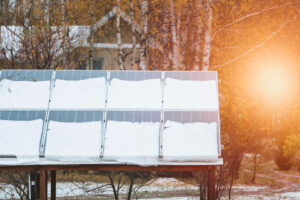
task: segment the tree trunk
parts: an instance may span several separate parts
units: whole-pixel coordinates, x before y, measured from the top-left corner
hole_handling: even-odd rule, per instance
[[[118,62],[120,70],[124,70],[125,69],[124,67],[123,58],[123,54],[121,46],[122,42],[121,39],[121,35],[120,18],[120,0],[118,0],[117,3],[117,16],[116,20],[117,32],[117,36],[118,52]]]
[[[135,64],[136,50],[136,43],[135,28],[134,17],[135,19],[134,10],[134,5],[133,0],[130,0],[130,7],[131,9],[130,16],[132,24],[131,23],[132,39],[132,45],[133,43],[132,50],[131,67],[131,69],[134,69],[135,68]]]
[[[205,12],[206,22],[206,26],[204,36],[204,45],[203,54],[202,67],[202,71],[207,71],[209,70],[210,60],[211,43],[212,39],[211,33],[212,23],[212,0],[206,0]]]
[[[148,31],[148,18],[147,16],[148,4],[147,0],[143,0],[142,3],[141,7],[141,11],[143,27],[141,37],[140,54],[140,59],[139,68],[142,70],[146,70],[146,53],[147,43],[147,39],[146,35]]]
[[[179,50],[178,37],[176,29],[177,27],[176,17],[176,13],[175,9],[174,0],[171,0],[170,3],[171,22],[171,26],[172,44],[172,54],[173,68],[176,70],[180,69],[179,68]]]
[[[194,65],[193,70],[198,71],[200,70],[200,51],[201,37],[200,37],[202,33],[203,28],[203,24],[201,20],[200,10],[198,13],[198,16],[196,16],[196,28],[195,35],[194,40],[195,38],[196,43],[198,43],[195,47],[195,54]],[[194,6],[199,9],[202,4],[202,0],[194,0]],[[200,3],[197,3],[198,2]]]
[[[254,153],[253,164],[253,173],[251,183],[254,184],[255,182],[256,175],[257,161],[257,155],[258,154]]]

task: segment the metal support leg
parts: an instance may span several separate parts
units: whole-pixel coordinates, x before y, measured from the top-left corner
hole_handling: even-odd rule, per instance
[[[211,167],[208,171],[208,200],[214,200],[216,199],[215,195],[216,197],[215,192],[215,167]]]
[[[51,200],[56,200],[56,171],[51,171]]]

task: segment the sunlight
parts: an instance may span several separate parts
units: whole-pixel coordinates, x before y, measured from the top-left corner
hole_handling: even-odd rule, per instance
[[[274,102],[283,101],[291,91],[291,75],[288,71],[287,66],[284,65],[284,64],[277,60],[272,60],[274,61],[266,61],[262,63],[262,66],[259,71],[258,76],[257,87],[258,87],[261,94],[265,98],[269,101],[270,100]]]

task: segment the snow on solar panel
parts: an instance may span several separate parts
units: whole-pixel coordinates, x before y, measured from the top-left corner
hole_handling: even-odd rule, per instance
[[[18,159],[34,160],[38,159],[39,154],[39,150],[40,138],[42,130],[43,124],[43,120],[45,116],[45,111],[41,110],[33,111],[9,111],[0,111],[0,156],[17,156]]]
[[[38,81],[34,82],[28,81],[14,81],[6,79],[2,79],[0,82],[0,108],[24,108],[22,109],[29,108],[47,108],[48,104],[49,94],[50,81]]]
[[[170,78],[166,78],[164,92],[164,109],[169,110],[192,110],[203,109],[207,110],[212,109],[218,110],[218,105],[217,86],[215,81],[201,81],[181,80]]]
[[[100,157],[101,135],[101,123],[103,115],[103,112],[99,111],[50,111],[49,118],[49,122],[47,134],[47,139],[46,144],[45,155],[48,159],[65,160],[83,160],[88,161],[92,159],[96,159]]]
[[[93,108],[100,109],[105,107],[105,97],[106,85],[105,78],[101,77],[102,78],[94,78],[82,80],[73,81],[67,80],[62,80],[58,79],[55,81],[55,85],[52,91],[51,109],[84,109],[89,109]]]
[[[29,156],[38,157],[39,151],[39,146],[40,138],[43,122],[42,120],[24,121],[16,121],[0,120],[0,155],[15,155],[18,157]]]
[[[157,109],[157,110],[161,109],[162,93],[160,79],[154,79],[135,81],[129,81],[116,79],[112,79],[112,80],[109,86],[108,93],[108,101],[107,108],[110,109]]]
[[[157,160],[158,155],[159,139],[159,130],[160,122],[137,122],[115,121],[108,121],[106,131],[105,144],[104,159],[111,160],[115,160],[121,162],[147,163],[153,161]]]
[[[48,127],[47,138],[47,142],[46,147],[45,156],[49,158],[53,157],[57,159],[61,158],[73,160],[76,159],[82,159],[86,160],[90,157],[98,158],[100,154],[101,132],[101,122],[94,122],[72,123],[58,122],[54,121],[50,121]]]
[[[181,161],[179,160],[191,161],[196,160],[201,161],[215,161],[218,159],[217,136],[217,123],[203,123],[199,122],[193,123],[182,123],[171,121],[167,121],[164,126],[163,137],[163,156],[164,160],[170,160]]]

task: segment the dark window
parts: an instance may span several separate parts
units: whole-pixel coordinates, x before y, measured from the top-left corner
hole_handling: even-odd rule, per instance
[[[103,67],[103,58],[101,58],[93,60],[93,69],[96,70],[101,70]]]
[[[78,69],[81,70],[86,70],[86,61],[84,60],[80,61],[79,60]]]

